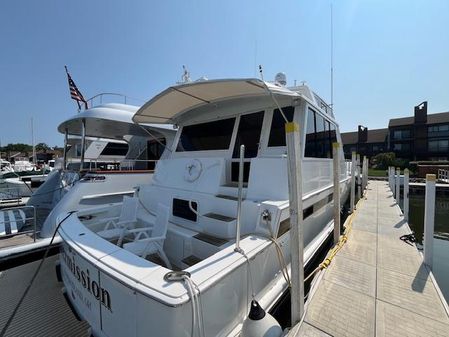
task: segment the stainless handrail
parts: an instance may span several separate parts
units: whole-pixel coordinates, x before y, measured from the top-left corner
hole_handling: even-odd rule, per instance
[[[129,100],[133,100],[134,101],[143,103],[145,101],[143,100],[138,98],[134,98],[123,94],[110,92],[106,92],[104,93],[100,93],[88,99],[87,102],[89,103],[90,107],[94,107],[93,106],[95,99],[99,98],[100,104],[104,103],[103,102],[103,97],[106,96],[117,96],[123,98],[124,105],[125,104],[127,104]]]
[[[110,164],[111,165],[119,164],[119,170],[134,170],[135,165],[129,165],[137,162],[156,163],[158,162],[158,160],[154,160],[134,159],[112,160],[87,159],[86,158],[85,163],[89,163],[89,167],[88,170],[92,170],[93,171],[98,169],[98,163]],[[68,164],[79,163],[81,163],[73,158],[67,161]]]
[[[245,149],[245,145],[242,144],[240,147],[239,168],[238,185],[238,200],[237,207],[236,230],[236,244],[235,251],[240,252],[241,252],[240,243],[240,233],[241,225],[240,223],[241,219],[241,215],[243,184],[243,177],[244,165]]]

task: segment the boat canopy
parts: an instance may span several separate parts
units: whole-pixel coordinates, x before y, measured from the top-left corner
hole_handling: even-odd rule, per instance
[[[170,87],[159,94],[150,100],[141,107],[133,117],[133,121],[137,123],[171,123],[176,124],[180,116],[187,112],[200,107],[237,98],[256,97],[275,95],[300,96],[297,92],[292,91],[286,88],[269,83],[253,78],[242,79],[208,80],[192,82]]]
[[[133,136],[148,136],[148,132],[158,137],[162,136],[166,138],[172,138],[175,132],[172,125],[161,124],[155,125],[138,125],[133,122],[132,117],[139,107],[130,105],[122,104],[110,103],[90,108],[75,115],[65,121],[58,126],[58,132],[65,133],[66,128],[69,135],[82,136],[82,120],[86,120],[86,131],[85,133],[87,137],[98,137],[112,139],[122,140],[124,136],[130,135]],[[146,129],[147,131],[143,130],[142,127]]]

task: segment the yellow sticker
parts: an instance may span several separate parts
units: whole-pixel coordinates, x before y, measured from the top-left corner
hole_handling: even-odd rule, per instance
[[[341,145],[337,142],[333,142],[335,143],[332,143],[333,148],[339,148],[340,146]]]
[[[299,125],[297,123],[293,122],[290,122],[285,124],[285,129],[286,133],[290,133],[292,132],[299,131]]]

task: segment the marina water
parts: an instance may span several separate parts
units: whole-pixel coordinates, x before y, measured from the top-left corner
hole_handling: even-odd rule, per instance
[[[435,210],[434,254],[433,263],[433,272],[440,288],[446,300],[449,301],[449,258],[448,260],[449,252],[449,196],[440,194],[437,187]],[[424,226],[424,197],[423,193],[415,194],[410,193],[410,203],[409,224],[417,239],[418,247],[422,249]]]

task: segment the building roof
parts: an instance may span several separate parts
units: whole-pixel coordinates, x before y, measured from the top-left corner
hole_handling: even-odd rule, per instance
[[[382,128],[384,129],[371,129],[373,130],[368,129],[368,138],[366,143],[380,143],[385,142],[388,134],[388,129],[386,128]],[[351,144],[356,144],[358,141],[358,132],[348,132],[344,133],[341,133],[342,141],[344,145]]]
[[[427,117],[427,124],[449,123],[449,112],[444,112],[442,113],[428,114]],[[406,117],[390,119],[389,123],[389,127],[401,126],[406,125],[412,125],[414,122],[414,116],[410,116],[412,117]]]

